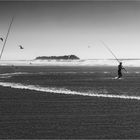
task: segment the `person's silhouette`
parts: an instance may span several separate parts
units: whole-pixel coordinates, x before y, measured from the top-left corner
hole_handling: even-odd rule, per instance
[[[122,63],[121,61],[118,66],[118,79],[122,77],[122,73],[121,70],[124,69],[125,71],[125,68],[123,68]]]

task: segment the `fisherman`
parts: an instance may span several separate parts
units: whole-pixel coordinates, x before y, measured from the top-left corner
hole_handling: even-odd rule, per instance
[[[126,71],[124,67],[122,66],[122,62],[120,62],[118,66],[118,79],[122,77],[122,73],[121,70],[124,69]]]
[[[118,79],[122,77],[122,72],[121,71],[122,69],[125,70],[126,74],[127,72],[127,70],[122,66],[122,62],[119,61],[115,55],[107,45],[102,41],[101,41],[105,47],[115,58],[115,61],[116,59],[119,63],[118,68],[118,77],[115,77],[115,79]]]

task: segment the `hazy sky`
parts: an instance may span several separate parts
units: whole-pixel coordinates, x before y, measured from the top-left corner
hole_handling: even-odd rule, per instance
[[[97,2],[93,1],[85,2],[80,1],[76,2],[73,1],[69,2],[54,2],[56,1],[50,2],[11,2],[0,2],[0,36],[4,38],[7,32],[10,21],[13,15],[15,16],[12,26],[5,48],[2,59],[21,59],[32,59],[38,56],[64,55],[73,54],[78,55],[81,59],[108,58],[113,58],[113,56],[107,51],[103,45],[100,40],[103,40],[112,50],[118,58],[140,58],[140,2],[137,1],[133,2],[118,2],[120,1],[112,2],[103,1]],[[20,51],[18,45],[22,45],[25,49]],[[0,47],[1,49],[4,42],[0,41]]]

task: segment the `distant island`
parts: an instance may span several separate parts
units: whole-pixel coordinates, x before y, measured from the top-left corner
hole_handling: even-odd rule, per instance
[[[35,60],[79,60],[80,58],[74,55],[65,55],[63,56],[40,56],[35,58]]]

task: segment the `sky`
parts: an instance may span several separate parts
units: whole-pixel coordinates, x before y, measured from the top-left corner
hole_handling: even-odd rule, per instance
[[[14,15],[14,19],[5,47],[2,57],[2,60],[28,60],[33,59],[38,56],[51,56],[68,55],[72,54],[76,55],[82,59],[103,59],[114,58],[112,55],[105,47],[102,43],[102,40],[111,49],[118,58],[140,58],[140,1],[76,1],[15,1],[6,1],[4,2],[0,1],[0,37],[3,37],[5,39],[11,19]],[[25,48],[23,50],[19,49],[19,45],[21,45]],[[3,41],[0,41],[0,50],[3,45]]]

